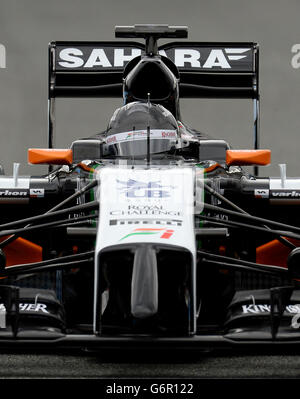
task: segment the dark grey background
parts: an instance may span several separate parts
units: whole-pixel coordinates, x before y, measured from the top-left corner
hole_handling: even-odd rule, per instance
[[[12,174],[12,162],[21,162],[21,174],[37,174],[46,167],[27,166],[27,147],[45,147],[47,143],[47,45],[51,40],[114,40],[114,25],[139,23],[163,23],[189,26],[189,40],[200,41],[255,41],[260,43],[261,65],[261,147],[272,149],[272,166],[261,169],[261,175],[279,175],[277,163],[287,163],[287,173],[291,176],[300,175],[299,149],[300,121],[299,105],[300,85],[300,69],[293,69],[291,65],[291,45],[300,42],[299,20],[300,4],[298,0],[279,1],[257,0],[248,1],[229,0],[225,1],[219,0],[202,1],[196,0],[149,1],[137,0],[84,0],[0,0],[0,43],[5,45],[7,53],[7,69],[0,69],[0,158],[4,165],[7,174]],[[252,147],[252,103],[247,100],[183,100],[181,104],[184,122],[217,137],[225,138],[236,148]],[[57,100],[57,147],[68,147],[74,138],[87,136],[105,127],[115,108],[121,105],[121,100]]]

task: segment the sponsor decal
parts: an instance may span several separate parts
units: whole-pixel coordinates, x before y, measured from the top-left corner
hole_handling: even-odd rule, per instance
[[[254,194],[256,199],[257,198],[269,198],[269,189],[255,189]]]
[[[217,219],[224,220],[229,220],[229,216],[227,215],[218,214],[216,215],[215,213],[207,212],[206,215],[210,217],[213,217]]]
[[[119,133],[113,135],[108,137],[106,141],[106,143],[111,145],[117,143],[119,143],[136,140],[142,140],[146,139],[148,134],[147,130],[134,130],[136,131],[131,131]],[[153,139],[176,139],[177,137],[176,130],[171,130],[151,129],[150,132],[150,138]]]
[[[270,197],[273,198],[300,198],[300,190],[277,190],[279,191],[272,190],[270,193]]]
[[[181,49],[174,49],[174,62],[177,67],[187,67],[206,69],[231,69],[233,64],[228,61],[238,61],[243,59],[247,57],[247,53],[252,49],[248,48],[228,48],[202,49],[202,51],[197,49],[187,48]],[[168,55],[163,49],[160,52],[161,55],[168,56]]]
[[[221,45],[213,48],[199,44],[199,46],[195,46],[175,48],[167,48],[159,50],[159,54],[172,60],[178,68],[189,69],[193,70],[197,69],[212,70],[231,70],[252,71],[253,65],[253,53],[252,48],[246,47],[225,47]],[[138,48],[123,47],[115,48],[99,44],[99,47],[93,47],[86,45],[71,47],[56,46],[56,70],[69,69],[87,70],[90,69],[98,69],[124,68],[129,61],[142,54],[142,50]]]
[[[82,48],[70,48],[58,49],[58,66],[65,68],[73,68],[71,69],[80,68],[102,68],[123,67],[132,59],[141,55],[142,50],[134,48],[97,48],[86,47]]]
[[[162,138],[176,138],[176,132],[174,131],[163,131],[161,132]]]
[[[116,180],[119,185],[119,191],[124,194],[128,198],[165,198],[171,196],[170,191],[174,189],[176,186],[161,185],[159,181],[153,181],[145,182],[139,181],[132,179],[125,181],[118,180]]]
[[[123,219],[119,220],[117,219],[113,219],[109,221],[109,225],[112,226],[117,226],[137,224],[154,224],[159,225],[178,226],[182,226],[183,221],[181,220],[168,220],[170,219],[165,220],[149,219],[145,220],[141,219]]]
[[[38,312],[49,313],[47,309],[47,305],[46,304],[38,303],[20,303],[19,306],[19,311],[26,312]],[[2,302],[0,305],[0,312],[6,312],[6,309],[4,304]]]
[[[162,206],[158,206],[154,205],[153,206],[141,205],[129,205],[127,210],[122,210],[118,209],[110,211],[110,215],[113,216],[168,216],[179,217],[182,215],[182,211],[164,209]]]
[[[271,311],[271,305],[267,304],[252,304],[248,305],[242,305],[242,310],[243,314],[247,314],[252,313],[256,314],[265,313],[270,313]],[[295,304],[297,305],[290,305],[286,306],[286,312],[293,314],[298,314],[299,312],[299,318],[300,316],[300,304]]]
[[[45,190],[41,188],[36,188],[34,189],[30,189],[30,197],[33,198],[43,198],[44,196],[44,192]]]
[[[6,190],[0,190],[0,197],[27,197],[28,195],[28,190],[9,189],[4,189]]]
[[[112,144],[117,142],[117,140],[116,135],[115,135],[108,137],[106,141],[107,144]]]
[[[160,238],[165,239],[170,239],[174,232],[174,230],[163,228],[137,228],[130,233],[121,238],[119,241],[121,241],[129,237],[137,235],[148,235],[161,234]]]

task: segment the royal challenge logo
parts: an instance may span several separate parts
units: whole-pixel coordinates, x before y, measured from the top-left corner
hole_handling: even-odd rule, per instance
[[[152,181],[146,182],[130,179],[126,181],[117,180],[118,186],[119,184],[118,190],[122,193],[128,198],[166,198],[171,196],[171,191],[176,187],[171,185],[163,185],[158,181]]]

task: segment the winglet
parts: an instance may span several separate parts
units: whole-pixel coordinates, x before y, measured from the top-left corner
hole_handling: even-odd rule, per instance
[[[267,165],[271,163],[271,150],[226,150],[226,164],[229,166],[234,165],[238,166],[257,165]]]
[[[31,263],[35,262],[39,262],[43,260],[43,251],[42,247],[34,243],[23,238],[20,237],[15,240],[7,245],[6,246],[3,251],[4,251],[6,258],[6,267],[13,266],[13,265]],[[2,238],[1,237],[0,242],[9,237],[6,236]]]
[[[32,148],[28,150],[28,162],[32,164],[44,164],[65,165],[71,165],[73,158],[73,153],[71,149],[46,149]]]

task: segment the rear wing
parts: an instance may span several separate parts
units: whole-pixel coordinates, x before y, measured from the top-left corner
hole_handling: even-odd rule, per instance
[[[173,61],[179,70],[179,92],[181,98],[225,98],[252,99],[254,104],[254,149],[259,148],[258,126],[259,116],[259,49],[257,43],[247,42],[241,43],[175,42],[159,46],[159,53]],[[48,147],[53,148],[54,114],[54,100],[58,97],[122,97],[123,72],[125,67],[130,60],[144,53],[145,45],[137,42],[114,41],[108,42],[66,42],[58,41],[49,43],[49,89],[48,93],[49,105],[48,115],[49,121]]]

